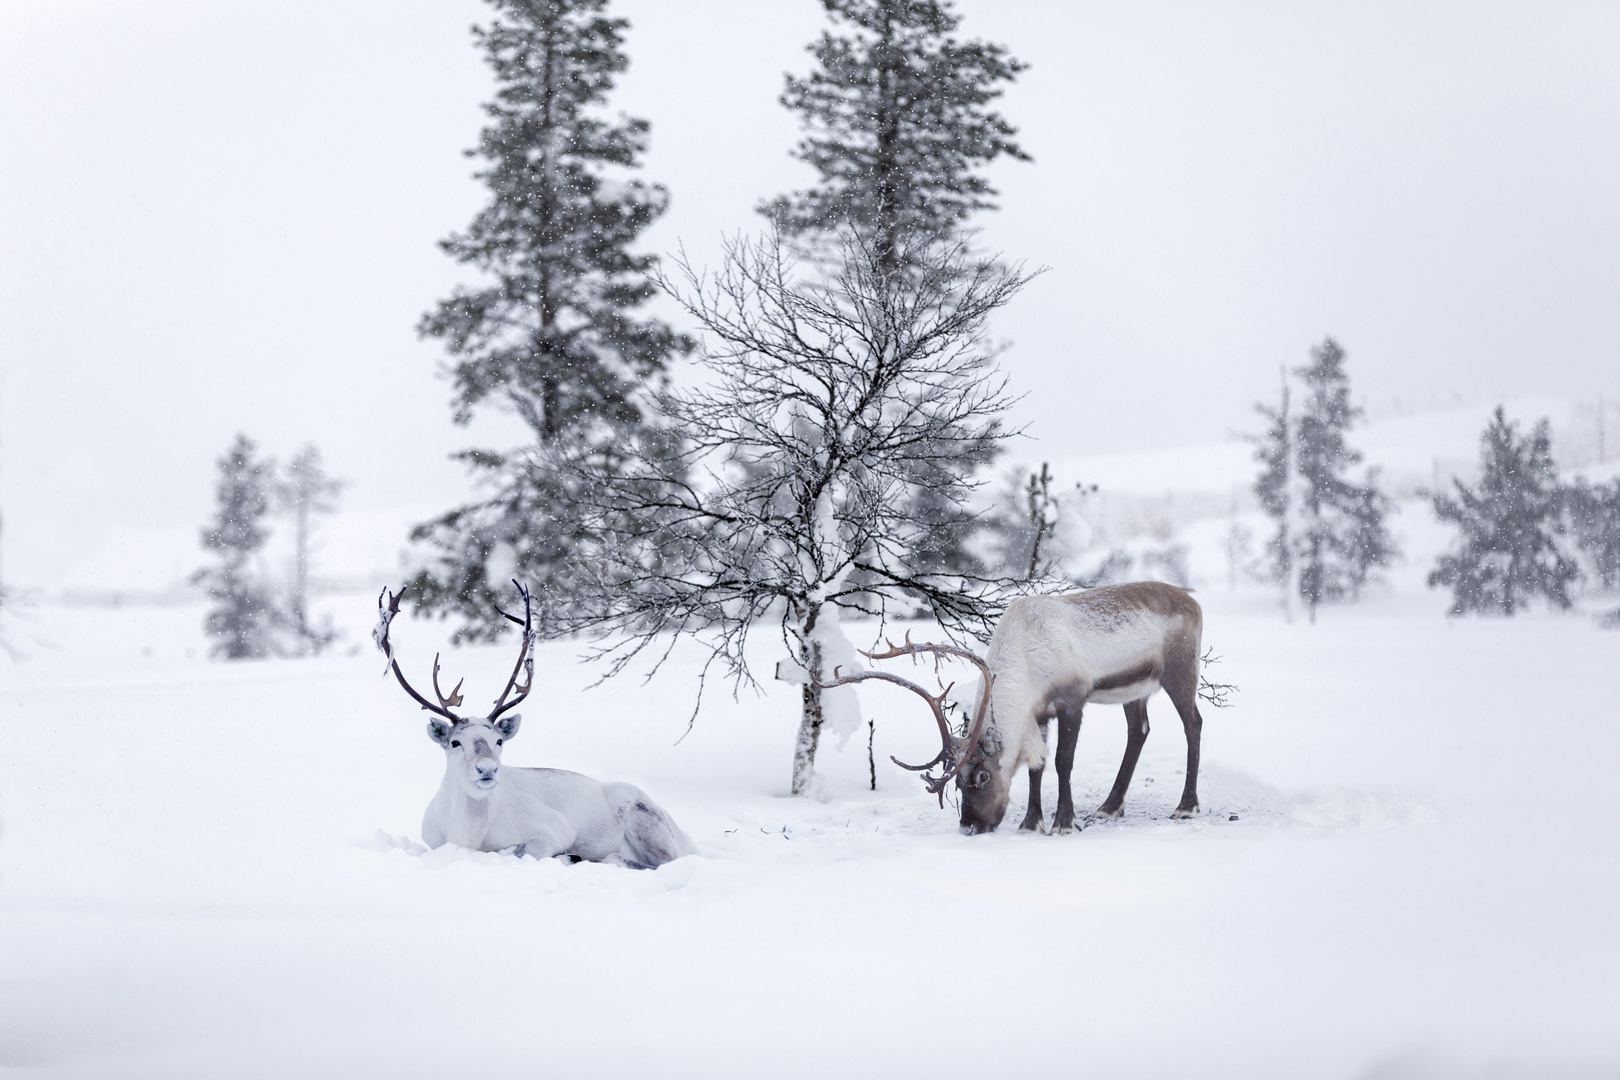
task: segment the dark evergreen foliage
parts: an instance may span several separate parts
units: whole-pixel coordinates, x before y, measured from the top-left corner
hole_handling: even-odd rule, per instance
[[[1533,597],[1540,596],[1562,609],[1570,606],[1569,588],[1581,571],[1558,547],[1563,497],[1551,455],[1549,425],[1543,418],[1526,437],[1519,434],[1518,425],[1508,421],[1499,406],[1482,437],[1480,482],[1472,488],[1453,478],[1454,495],[1436,494],[1432,503],[1439,519],[1455,524],[1460,533],[1455,551],[1441,557],[1428,579],[1429,586],[1446,586],[1453,590],[1452,614],[1479,613],[1513,615]]]
[[[1605,483],[1592,484],[1583,478],[1567,490],[1567,506],[1570,531],[1577,547],[1587,558],[1601,588],[1608,590],[1620,589],[1620,477]]]
[[[1293,371],[1305,390],[1295,413],[1286,379],[1278,407],[1256,406],[1269,423],[1257,442],[1256,457],[1262,468],[1253,488],[1262,507],[1278,524],[1268,547],[1276,577],[1296,590],[1313,618],[1319,603],[1356,598],[1374,571],[1394,558],[1397,551],[1384,523],[1389,502],[1377,487],[1377,470],[1368,470],[1365,484],[1352,481],[1349,471],[1363,460],[1346,436],[1361,412],[1351,404],[1344,350],[1330,337],[1311,350],[1311,362]]]
[[[210,654],[230,660],[266,657],[273,651],[272,635],[279,617],[267,587],[256,574],[252,561],[269,539],[265,520],[270,508],[273,465],[258,458],[255,443],[240,433],[225,455],[218,460],[215,521],[202,532],[202,546],[217,557],[218,565],[199,571],[192,580],[202,585],[214,604],[205,619],[205,631],[215,640]]]
[[[1299,593],[1312,613],[1320,602],[1357,596],[1374,568],[1388,564],[1396,549],[1384,525],[1388,502],[1376,487],[1376,471],[1371,472],[1364,486],[1349,481],[1347,471],[1362,460],[1361,454],[1350,447],[1345,436],[1361,411],[1351,405],[1344,350],[1330,337],[1311,352],[1312,362],[1294,371],[1306,386],[1295,437],[1294,453],[1300,480],[1300,530],[1294,554],[1300,559]]]
[[[447,253],[487,276],[482,286],[460,288],[420,322],[421,334],[442,340],[453,361],[456,421],[467,422],[476,407],[492,399],[514,410],[530,428],[537,448],[560,442],[611,449],[641,418],[639,394],[689,342],[656,318],[636,314],[656,289],[647,276],[656,260],[628,249],[668,204],[664,187],[635,180],[612,180],[608,174],[637,167],[649,131],[646,121],[621,117],[613,123],[596,115],[628,61],[622,49],[626,21],[605,16],[606,0],[490,0],[498,18],[474,32],[499,85],[477,150],[492,199],[467,230],[442,242]],[[428,609],[460,611],[471,623],[462,635],[487,638],[500,630],[495,591],[513,571],[556,601],[564,586],[560,565],[579,538],[566,500],[568,485],[540,464],[548,455],[475,449],[460,456],[487,494],[485,500],[450,511],[411,534],[437,547],[439,559],[413,582]],[[518,559],[491,583],[486,560],[503,545]]]
[[[807,132],[794,154],[817,171],[820,183],[761,206],[786,234],[830,237],[839,227],[854,227],[870,238],[885,266],[895,267],[905,247],[950,238],[974,210],[993,208],[994,190],[978,170],[1002,155],[1030,160],[1014,140],[1016,129],[988,106],[1025,67],[1000,45],[952,38],[960,20],[949,0],[821,0],[834,26],[809,47],[817,66],[806,78],[788,76],[781,103],[800,114]]]

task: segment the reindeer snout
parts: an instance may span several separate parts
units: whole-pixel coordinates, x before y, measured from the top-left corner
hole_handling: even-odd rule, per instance
[[[482,785],[489,785],[495,782],[499,766],[497,762],[491,761],[487,763],[481,762],[474,765],[477,774],[476,782]]]

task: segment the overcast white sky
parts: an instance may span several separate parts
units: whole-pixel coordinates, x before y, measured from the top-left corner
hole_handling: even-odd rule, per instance
[[[1003,42],[1032,66],[1002,104],[1036,163],[996,167],[1004,210],[983,220],[988,245],[1049,270],[999,322],[1034,457],[1207,441],[1252,425],[1247,407],[1327,332],[1347,346],[1358,389],[1370,398],[1620,393],[1620,199],[1620,4],[1193,3],[960,0],[965,32]],[[0,573],[41,584],[112,529],[202,523],[210,509],[213,460],[239,429],[281,455],[312,439],[354,485],[350,506],[452,505],[463,492],[449,450],[505,435],[499,422],[471,434],[452,426],[435,350],[414,340],[415,318],[459,278],[434,241],[468,221],[483,197],[460,150],[473,143],[489,84],[466,29],[486,12],[477,0],[0,0]],[[632,19],[631,68],[614,103],[654,126],[645,176],[670,186],[673,209],[646,240],[655,252],[683,242],[699,261],[712,258],[721,233],[758,227],[753,204],[806,179],[788,155],[797,127],[774,99],[822,21],[816,0],[616,0],[612,9]]]

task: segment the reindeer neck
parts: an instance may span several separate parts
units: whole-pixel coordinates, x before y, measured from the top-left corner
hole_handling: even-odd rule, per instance
[[[498,784],[484,799],[475,799],[466,792],[447,767],[438,796],[443,809],[443,824],[447,840],[464,847],[480,848],[499,812],[504,795],[504,784]]]

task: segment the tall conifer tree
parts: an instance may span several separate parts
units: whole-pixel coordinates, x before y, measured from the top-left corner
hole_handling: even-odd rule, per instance
[[[517,451],[471,450],[459,455],[484,487],[485,498],[417,528],[412,536],[437,546],[440,558],[415,581],[429,607],[458,611],[469,619],[466,636],[489,637],[501,629],[489,560],[502,551],[494,576],[522,575],[543,599],[562,601],[561,563],[578,539],[568,482],[547,465],[545,449],[563,442],[594,450],[610,464],[626,430],[640,422],[639,392],[691,344],[659,320],[637,312],[655,291],[648,277],[655,257],[631,253],[630,247],[668,205],[664,187],[609,175],[637,167],[649,133],[646,120],[596,115],[628,61],[622,46],[627,20],[605,16],[606,0],[490,0],[497,18],[473,32],[499,85],[477,148],[491,200],[468,228],[441,243],[447,254],[485,274],[485,284],[459,288],[421,320],[419,332],[442,341],[453,362],[457,423],[492,400],[515,411],[531,430],[534,445]]]
[[[816,66],[806,77],[786,76],[782,104],[800,115],[805,132],[794,155],[817,171],[819,183],[762,204],[759,208],[785,234],[822,253],[846,249],[833,238],[839,229],[853,228],[878,255],[880,267],[889,270],[932,257],[933,246],[953,242],[974,211],[994,208],[995,191],[981,170],[1000,156],[1031,160],[1015,140],[1016,129],[990,106],[1026,66],[999,44],[953,38],[961,19],[948,0],[821,0],[833,26],[808,47]],[[943,492],[920,488],[911,492],[909,516],[923,526],[923,546],[912,554],[919,570],[974,574],[985,569],[970,549],[969,538],[979,526],[973,513]],[[957,463],[969,472],[989,464],[993,457],[983,456]]]
[[[820,183],[760,206],[788,235],[825,234],[847,225],[865,232],[887,265],[896,265],[909,245],[951,237],[975,210],[993,209],[995,190],[979,171],[1002,154],[1028,162],[1029,157],[1014,140],[1017,130],[989,106],[1025,67],[1000,45],[951,38],[961,20],[948,0],[821,0],[837,31],[827,29],[810,48],[817,67],[804,79],[789,75],[781,103],[799,114],[807,132],[793,155],[820,173]]]

